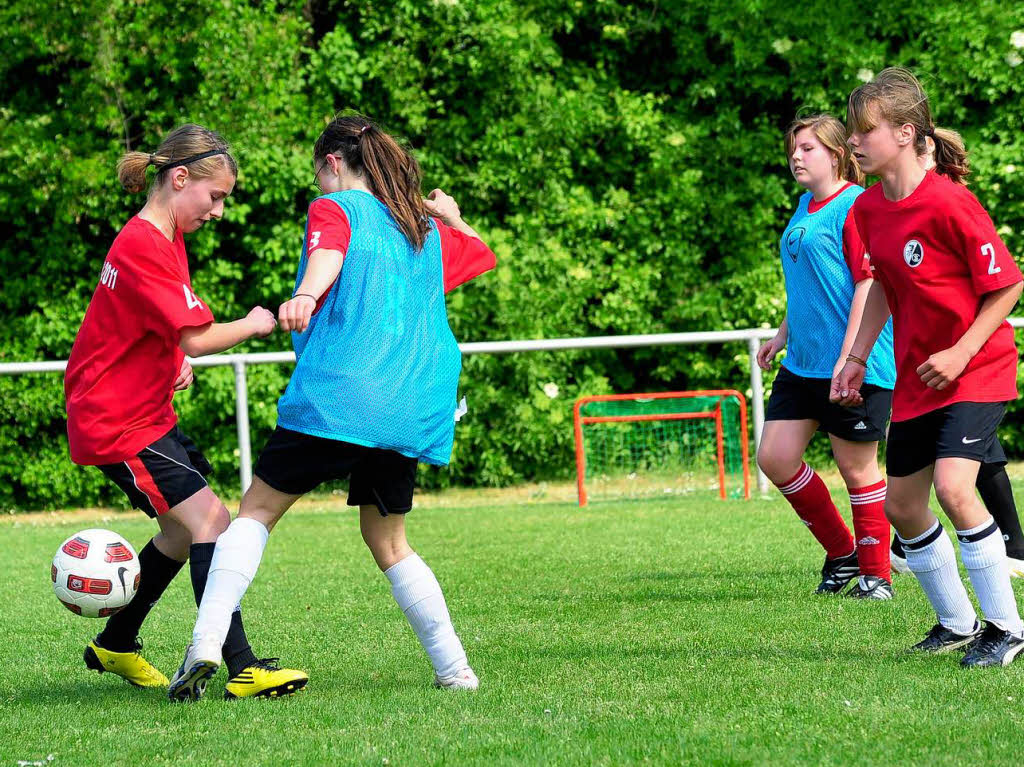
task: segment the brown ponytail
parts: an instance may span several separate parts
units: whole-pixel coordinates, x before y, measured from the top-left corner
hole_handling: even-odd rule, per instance
[[[966,185],[970,170],[966,147],[962,138],[956,131],[942,128],[933,128],[932,138],[935,145],[935,154],[936,172],[946,176],[956,183]]]
[[[862,186],[865,181],[865,176],[846,142],[846,131],[841,121],[829,114],[820,114],[794,119],[787,128],[785,134],[785,146],[787,157],[792,154],[798,133],[805,128],[811,128],[818,139],[838,160],[837,167],[838,178]]]
[[[237,177],[237,164],[230,152],[228,145],[220,135],[201,126],[193,124],[185,124],[171,132],[161,143],[153,154],[136,151],[129,152],[122,156],[117,165],[118,178],[123,187],[131,193],[138,193],[146,189],[146,171],[152,164],[157,170],[153,188],[159,187],[166,177],[166,171],[184,164],[188,166],[190,175],[195,178],[207,178],[226,171]]]
[[[874,128],[880,119],[885,119],[894,127],[909,124],[915,128],[914,148],[919,157],[927,153],[927,137],[931,136],[935,145],[935,171],[957,183],[966,184],[966,178],[970,171],[967,153],[963,140],[955,131],[936,127],[932,119],[928,99],[918,79],[907,68],[891,67],[883,70],[871,81],[853,90],[848,101],[848,123],[857,132],[866,132]]]
[[[429,225],[421,191],[421,171],[415,158],[390,135],[362,115],[336,116],[323,131],[314,146],[314,163],[319,166],[329,154],[339,155],[350,171],[363,177],[370,190],[387,208],[410,243],[418,250],[422,248],[429,230]]]

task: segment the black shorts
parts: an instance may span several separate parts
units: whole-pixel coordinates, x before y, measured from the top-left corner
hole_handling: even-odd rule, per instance
[[[301,495],[311,491],[323,482],[350,478],[348,506],[375,505],[382,515],[407,513],[412,507],[413,492],[418,461],[394,451],[366,446],[304,434],[278,426],[259,457],[254,474],[275,490],[292,495]]]
[[[98,466],[127,496],[134,507],[155,518],[208,486],[206,478],[212,471],[212,467],[190,438],[175,425],[168,433],[145,448],[135,456],[123,462]]]
[[[782,366],[774,381],[765,416],[765,421],[784,420],[811,420],[819,422],[819,430],[842,439],[855,442],[875,442],[884,440],[892,402],[892,391],[870,384],[862,385],[860,391],[865,403],[857,407],[848,408],[829,401],[831,380],[798,376]]]
[[[939,458],[961,457],[987,464],[1006,463],[1006,457],[996,433],[1004,414],[1006,403],[988,403],[960,402],[935,410],[912,419],[893,423],[890,428],[887,445],[886,466],[887,474],[896,477],[908,476],[932,464]]]

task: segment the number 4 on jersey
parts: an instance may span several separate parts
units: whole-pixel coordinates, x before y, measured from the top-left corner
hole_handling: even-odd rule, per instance
[[[203,304],[189,288],[187,285],[183,284],[184,295],[188,309],[190,310],[198,307],[202,308]]]
[[[1001,273],[1001,267],[997,266],[995,261],[996,257],[995,249],[993,247],[990,243],[986,243],[981,246],[981,254],[990,256],[990,263],[988,269],[988,274],[991,275]]]

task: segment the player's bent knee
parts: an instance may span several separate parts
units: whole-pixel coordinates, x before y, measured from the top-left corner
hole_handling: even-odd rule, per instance
[[[800,468],[801,462],[799,459],[795,461],[789,460],[781,460],[776,456],[769,455],[762,451],[758,451],[757,464],[761,470],[774,484],[779,485],[785,482],[795,475]]]
[[[920,511],[901,503],[895,499],[887,499],[885,506],[885,515],[890,524],[898,530],[904,528],[915,521],[920,515]]]
[[[952,482],[937,479],[935,483],[935,491],[937,500],[947,514],[955,516],[962,512],[970,511],[977,502],[974,486],[963,487],[962,483]]]

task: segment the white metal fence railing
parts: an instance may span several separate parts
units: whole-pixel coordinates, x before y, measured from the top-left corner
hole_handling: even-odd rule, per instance
[[[622,348],[745,342],[749,356],[753,435],[754,448],[751,454],[754,464],[764,423],[764,391],[761,371],[756,362],[756,356],[761,341],[773,337],[776,332],[772,327],[738,330],[531,340],[463,343],[459,346],[464,355],[566,350]],[[252,477],[251,443],[249,429],[246,369],[247,365],[294,363],[294,352],[245,353],[228,353],[189,359],[194,367],[230,366],[234,369],[240,483],[243,494],[251,483]],[[0,375],[13,375],[33,373],[64,372],[67,361],[0,363]],[[757,469],[758,487],[761,492],[767,492],[769,485],[767,478]],[[1024,327],[1024,318],[1010,318],[1010,324],[1016,328]]]

